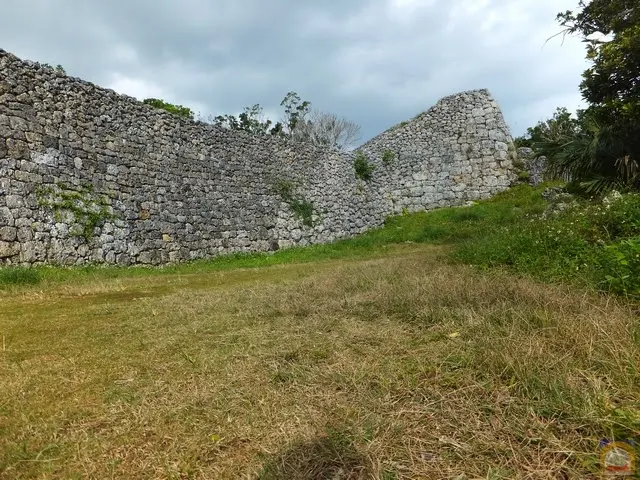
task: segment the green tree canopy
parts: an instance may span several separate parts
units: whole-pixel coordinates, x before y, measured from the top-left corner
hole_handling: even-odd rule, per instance
[[[284,110],[284,115],[281,121],[274,123],[269,119],[264,119],[263,108],[258,104],[246,108],[237,117],[233,115],[219,115],[209,119],[213,123],[232,130],[240,130],[249,132],[253,134],[266,134],[288,138],[294,141],[313,144],[319,146],[329,146],[344,150],[352,146],[359,138],[360,126],[336,115],[315,111],[311,113],[311,102],[303,101],[296,92],[292,91],[287,93],[280,105]]]
[[[574,129],[546,129],[544,124],[529,130],[529,137],[537,136],[533,146],[537,153],[548,157],[550,169],[558,174],[570,176],[575,182],[590,192],[602,191],[613,187],[625,189],[640,189],[640,2],[636,0],[580,0],[577,11],[567,11],[558,15],[557,19],[564,28],[562,34],[579,35],[587,45],[587,58],[592,64],[583,74],[583,80],[580,86],[583,97],[589,104],[587,109],[579,113]],[[558,110],[551,121],[556,126],[567,123],[565,112]]]
[[[636,0],[593,0],[587,4],[581,0],[578,12],[568,11],[558,15],[558,20],[565,29],[564,33],[580,35],[588,46],[587,58],[592,62],[592,66],[584,72],[581,87],[583,96],[592,106],[614,110],[618,114],[640,115],[640,17],[640,3]]]
[[[539,122],[536,126],[528,128],[526,134],[515,139],[515,143],[517,147],[532,147],[536,144],[542,142],[565,135],[573,135],[580,128],[578,119],[573,117],[566,107],[557,108],[552,118]]]
[[[239,130],[246,131],[253,134],[268,134],[277,135],[282,130],[282,126],[278,123],[272,127],[272,120],[263,118],[263,109],[258,103],[250,107],[246,107],[243,112],[239,114],[237,118],[232,115],[219,115],[213,118],[213,123],[232,130]]]

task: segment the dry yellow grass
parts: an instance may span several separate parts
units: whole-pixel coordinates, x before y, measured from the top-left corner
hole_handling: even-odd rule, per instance
[[[151,276],[22,289],[0,293],[0,392],[0,479],[36,478],[361,479],[447,478],[520,479],[598,478],[597,441],[602,437],[640,437],[640,329],[634,311],[614,300],[566,288],[538,284],[501,273],[481,274],[442,262],[434,246],[402,245],[384,259],[324,262],[205,274]]]

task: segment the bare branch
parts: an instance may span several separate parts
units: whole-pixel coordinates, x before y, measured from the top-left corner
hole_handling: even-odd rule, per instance
[[[313,111],[308,119],[297,123],[296,127],[291,133],[292,138],[297,141],[308,142],[320,146],[329,146],[337,148],[341,150],[347,150],[355,145],[360,138],[360,126],[342,117],[329,113]]]

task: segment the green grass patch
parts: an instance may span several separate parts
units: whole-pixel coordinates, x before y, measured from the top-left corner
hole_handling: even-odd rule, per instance
[[[569,281],[632,297],[640,297],[640,195],[628,194],[609,202],[598,200],[579,200],[568,209],[544,218],[522,216],[487,230],[485,234],[459,246],[454,253],[454,257],[462,262],[486,268],[504,266],[523,274],[529,274],[546,281]]]
[[[36,269],[20,267],[7,267],[3,268],[0,268],[0,288],[16,285],[34,285],[39,283],[41,279],[40,271]]]
[[[383,229],[375,230],[350,241],[356,244],[360,242],[381,242],[388,243],[417,242],[437,243],[441,244],[456,243],[482,238],[490,231],[501,225],[514,224],[520,217],[537,215],[543,212],[547,205],[541,194],[545,187],[531,187],[522,185],[513,188],[490,199],[469,207],[453,207],[388,218]]]

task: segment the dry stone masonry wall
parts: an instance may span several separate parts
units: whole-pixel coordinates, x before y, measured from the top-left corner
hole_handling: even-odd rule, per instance
[[[533,149],[526,147],[517,148],[517,161],[513,163],[516,168],[520,168],[522,172],[526,172],[523,178],[521,174],[522,179],[527,181],[531,185],[535,186],[545,181],[545,178],[547,166],[547,158],[543,156],[535,157]]]
[[[296,245],[309,245],[350,237],[382,225],[387,215],[462,204],[489,196],[507,188],[514,179],[511,160],[512,140],[499,108],[485,89],[447,97],[428,111],[383,133],[355,151],[346,154],[267,136],[255,136],[181,118],[81,80],[0,51],[0,264],[164,264],[237,252],[270,251]],[[369,180],[360,179],[353,167],[356,158],[363,159],[374,169]]]
[[[389,213],[398,214],[406,209],[411,212],[461,204],[488,197],[497,192],[505,189],[513,179],[512,161],[515,154],[512,139],[499,107],[486,89],[463,93],[442,99],[432,108],[408,122],[404,122],[366,143],[359,149],[381,166],[378,181],[379,195],[390,200],[386,206]]]

